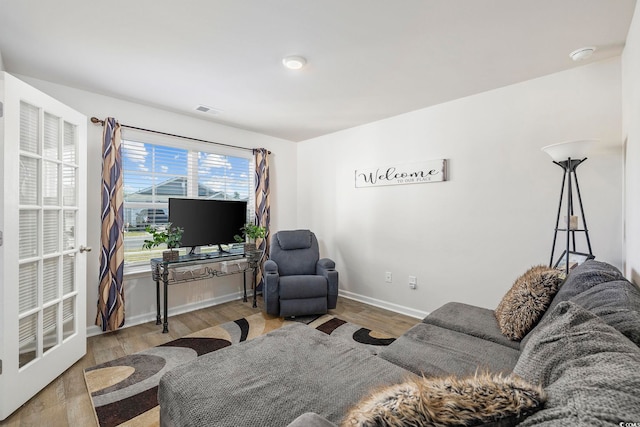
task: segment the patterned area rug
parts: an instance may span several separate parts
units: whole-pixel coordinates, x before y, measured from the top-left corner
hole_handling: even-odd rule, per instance
[[[157,401],[157,393],[159,380],[166,371],[210,352],[262,335],[294,321],[304,323],[334,337],[351,342],[353,346],[364,348],[376,355],[379,347],[391,344],[395,339],[345,321],[330,315],[299,318],[295,320],[265,319],[261,312],[248,317],[209,328],[149,349],[86,369],[84,373],[86,384],[92,400],[98,424],[102,427],[122,426],[151,427],[159,426],[159,409]]]

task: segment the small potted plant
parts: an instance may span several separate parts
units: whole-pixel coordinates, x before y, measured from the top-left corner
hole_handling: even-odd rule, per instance
[[[264,227],[249,223],[248,223],[243,227],[241,228],[242,236],[238,235],[234,236],[234,239],[239,243],[244,243],[244,252],[248,253],[256,250],[256,245],[255,240],[258,238],[264,238],[266,235],[266,228]]]
[[[174,227],[170,222],[164,227],[160,227],[154,228],[148,225],[146,226],[145,231],[151,234],[152,240],[144,240],[143,249],[151,249],[162,244],[166,244],[168,250],[162,252],[164,262],[165,261],[174,261],[179,259],[179,251],[173,249],[179,246],[184,230],[182,227]]]

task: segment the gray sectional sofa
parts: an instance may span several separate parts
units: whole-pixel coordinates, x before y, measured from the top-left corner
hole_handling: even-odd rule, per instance
[[[532,384],[541,385],[546,393],[546,402],[540,410],[524,418],[517,418],[518,425],[632,425],[640,422],[640,290],[611,265],[591,260],[579,266],[569,274],[540,320],[520,342],[503,337],[492,310],[451,302],[436,310],[377,354],[350,345],[303,325],[285,327],[250,341],[208,354],[169,372],[162,378],[159,387],[161,425],[165,427],[214,425],[219,426],[285,426],[294,427],[333,426],[340,423],[349,409],[374,389],[420,376],[433,377],[448,375],[468,376],[483,371],[516,375]]]

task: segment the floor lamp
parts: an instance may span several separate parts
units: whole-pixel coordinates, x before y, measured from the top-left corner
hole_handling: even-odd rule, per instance
[[[578,140],[549,145],[541,149],[550,156],[555,164],[563,168],[564,172],[563,176],[552,247],[549,266],[554,266],[554,255],[558,232],[564,232],[566,239],[565,251],[561,258],[556,264],[560,264],[564,257],[564,265],[567,275],[570,269],[570,253],[576,253],[576,233],[584,233],[588,250],[587,258],[593,258],[592,249],[579,186],[576,170],[578,166],[587,160],[586,156],[597,140]],[[578,217],[574,213],[574,189],[577,197],[583,228],[579,228]],[[565,202],[565,215],[566,228],[559,228],[562,213],[563,197]]]

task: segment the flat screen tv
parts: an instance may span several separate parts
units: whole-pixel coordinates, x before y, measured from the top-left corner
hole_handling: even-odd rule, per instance
[[[169,220],[174,226],[184,228],[184,233],[180,242],[180,247],[191,247],[191,254],[197,246],[204,246],[219,245],[217,246],[233,243],[235,235],[241,234],[241,228],[246,224],[247,214],[247,201],[227,200],[191,199],[179,198],[169,198]]]

